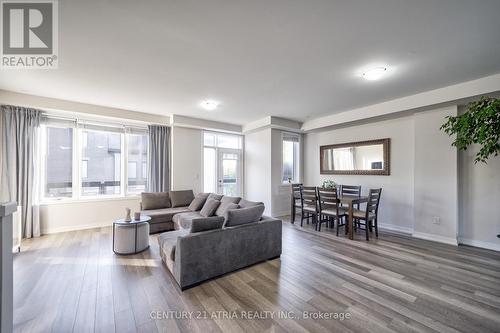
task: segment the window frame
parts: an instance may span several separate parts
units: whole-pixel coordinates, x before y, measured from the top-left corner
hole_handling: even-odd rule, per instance
[[[284,163],[283,148],[283,144],[285,141],[294,143],[293,173],[294,173],[293,177],[290,181],[290,183],[301,183],[301,170],[300,166],[301,162],[301,145],[302,139],[299,133],[288,132],[282,131],[281,136],[280,154],[281,162],[280,182],[281,186],[289,184],[288,180],[283,180],[284,176]],[[298,141],[291,141],[285,139],[286,136],[290,137],[291,136],[296,137]]]
[[[115,200],[136,198],[140,197],[140,193],[128,193],[128,139],[129,135],[148,135],[148,130],[144,127],[129,127],[140,129],[135,131],[129,131],[127,126],[96,122],[91,123],[103,127],[102,131],[90,128],[84,128],[82,120],[76,119],[66,120],[67,124],[50,123],[52,117],[46,116],[49,121],[41,124],[40,137],[41,141],[39,174],[41,183],[39,187],[40,197],[40,203],[46,205],[62,203],[81,202],[90,202],[102,200]],[[84,140],[85,142],[83,131],[109,132],[120,133],[121,144],[120,145],[121,152],[120,161],[120,193],[110,195],[84,196],[82,193],[82,164],[85,159],[83,158]],[[68,128],[72,128],[72,197],[46,197],[45,192],[47,181],[46,173],[47,165],[46,161],[48,148],[47,143],[47,127]],[[149,172],[149,147],[147,150],[146,171]],[[105,127],[112,128],[124,128],[117,131],[106,131]],[[74,125],[68,125],[71,121]]]

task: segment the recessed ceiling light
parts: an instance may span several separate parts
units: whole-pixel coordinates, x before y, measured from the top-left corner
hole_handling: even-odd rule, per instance
[[[219,105],[219,102],[212,100],[206,100],[201,103],[201,107],[208,111],[212,111],[216,109]]]
[[[363,73],[362,76],[364,78],[371,81],[373,80],[377,80],[383,77],[387,72],[387,67],[375,67]]]

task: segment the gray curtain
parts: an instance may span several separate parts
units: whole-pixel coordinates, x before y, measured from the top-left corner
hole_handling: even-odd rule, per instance
[[[38,131],[40,123],[40,111],[38,110],[21,107],[2,105],[0,110],[2,143],[1,152],[2,156],[1,161],[2,165],[1,170],[0,187],[1,201],[16,201],[18,206],[22,206],[20,213],[22,232],[23,238],[27,238],[36,237],[40,235],[37,176]]]
[[[170,190],[170,134],[171,130],[169,126],[149,125],[149,164],[148,187],[149,191],[154,192],[165,192]]]

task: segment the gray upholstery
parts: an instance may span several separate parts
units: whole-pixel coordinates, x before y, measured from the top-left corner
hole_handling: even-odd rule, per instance
[[[170,208],[171,206],[168,192],[157,192],[153,193],[149,192],[141,192],[141,210],[151,210],[165,208]]]
[[[146,215],[151,217],[150,224],[150,232],[151,234],[160,232],[165,231],[174,230],[173,217],[177,214],[185,212],[189,212],[188,207],[178,207],[174,208],[167,208],[151,210],[142,210],[140,214]]]
[[[238,209],[239,207],[239,205],[235,203],[229,202],[225,202],[227,203],[221,203],[217,209],[215,213],[216,216],[225,216],[227,210],[232,209]]]
[[[195,233],[200,232],[217,229],[222,229],[222,228],[224,224],[224,219],[223,217],[219,217],[213,216],[215,217],[203,218],[196,218],[192,220],[191,224],[190,233]]]
[[[173,262],[175,259],[175,250],[177,242],[177,238],[184,235],[188,234],[188,230],[176,230],[178,231],[173,231],[162,233],[158,238],[158,242],[163,245],[160,248],[160,255],[162,259],[170,270],[173,269]]]
[[[204,193],[196,195],[192,202],[191,202],[189,206],[189,210],[193,211],[197,211],[201,210],[207,200],[208,194],[205,194]]]
[[[231,209],[227,210],[225,217],[225,227],[229,227],[255,222],[260,220],[265,208],[264,204],[255,206],[237,209]]]
[[[237,204],[240,202],[241,198],[239,197],[235,197],[223,196],[220,201],[221,203],[217,209],[215,213],[215,215],[220,216],[224,216],[225,212],[228,208],[229,205],[235,203],[233,204]],[[232,210],[233,209],[236,207],[232,206]]]
[[[200,212],[201,215],[205,217],[208,217],[213,216],[220,204],[220,201],[218,201],[209,197],[205,203],[203,207]]]
[[[178,231],[162,234],[158,239],[162,259],[181,288],[185,289],[201,282],[262,261],[280,256],[282,248],[282,221],[277,219],[264,217],[261,221],[234,227],[187,234]],[[172,238],[177,238],[176,245],[173,244]]]
[[[214,193],[210,193],[208,197],[208,199],[213,199],[219,201],[223,198],[223,195]]]
[[[190,229],[193,221],[196,220],[210,221],[217,220],[224,220],[224,218],[215,216],[209,217],[204,217],[199,213],[201,212],[186,212],[184,213],[176,214],[173,218],[173,222],[175,223],[176,227],[175,229]]]
[[[241,199],[238,204],[239,204],[240,208],[245,208],[260,205],[264,205],[264,203],[262,202],[256,202],[250,201],[243,199]]]
[[[194,195],[192,190],[181,190],[179,191],[170,191],[169,194],[171,203],[171,207],[176,207],[189,206],[193,200],[194,199]]]

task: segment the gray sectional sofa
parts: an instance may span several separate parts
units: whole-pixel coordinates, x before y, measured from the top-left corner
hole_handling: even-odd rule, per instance
[[[164,232],[158,238],[161,258],[182,290],[198,284],[204,281],[256,263],[281,256],[282,245],[282,224],[281,220],[263,216],[264,204],[260,202],[253,202],[235,197],[224,197],[213,194],[199,194],[192,201],[187,210],[173,215],[172,219],[175,231]]]
[[[194,194],[192,190],[183,190],[179,191],[174,191],[149,193],[145,192],[141,194],[141,214],[150,216],[150,234],[173,230],[175,229],[173,218],[176,214],[190,212],[189,207],[194,198]]]

